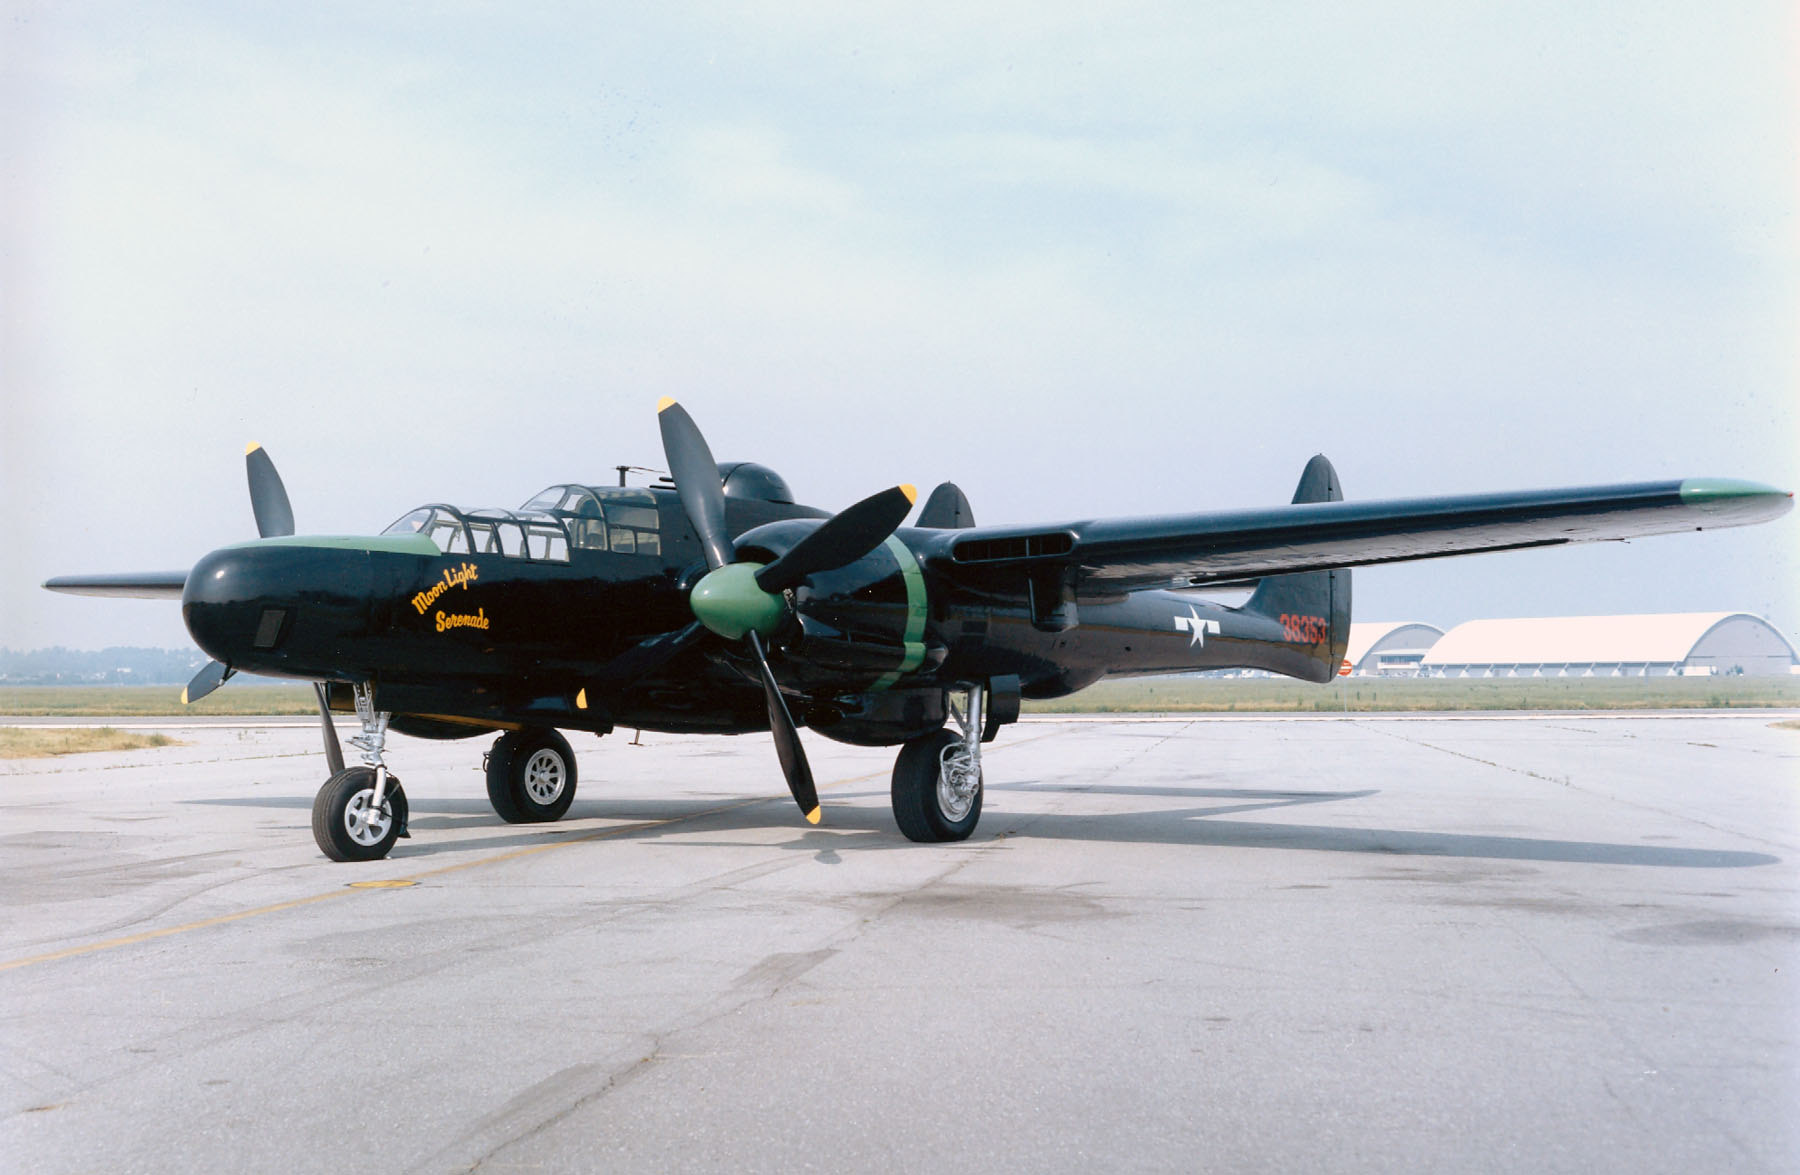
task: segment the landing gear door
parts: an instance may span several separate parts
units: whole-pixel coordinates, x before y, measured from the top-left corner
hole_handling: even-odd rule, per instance
[[[1004,675],[989,679],[986,701],[986,713],[982,736],[982,742],[993,742],[1002,726],[1016,722],[1021,712],[1021,683],[1018,675]]]

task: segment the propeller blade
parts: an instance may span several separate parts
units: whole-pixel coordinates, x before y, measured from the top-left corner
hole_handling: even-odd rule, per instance
[[[264,538],[290,536],[295,533],[294,519],[290,503],[281,479],[266,451],[259,444],[252,442],[246,450],[246,464],[251,502],[260,536]]]
[[[779,758],[791,792],[808,822],[818,824],[822,815],[812,774],[794,722],[773,676],[761,638],[752,630],[746,635],[757,662],[765,691],[771,728]]]
[[[903,523],[917,496],[912,485],[901,485],[867,497],[826,520],[785,554],[755,573],[756,586],[774,594],[798,585],[810,575],[839,568],[860,559],[882,544]]]
[[[723,486],[716,462],[700,431],[686,411],[673,399],[665,397],[658,405],[659,422],[666,458],[683,507],[703,547],[709,568],[716,569],[731,562],[735,550],[726,529]]]
[[[331,775],[335,776],[345,770],[342,748],[337,736],[328,703],[328,688],[324,682],[314,682],[321,718],[324,747]]]
[[[204,665],[183,691],[181,698],[182,704],[192,704],[214,691],[236,672],[221,662],[214,660]]]

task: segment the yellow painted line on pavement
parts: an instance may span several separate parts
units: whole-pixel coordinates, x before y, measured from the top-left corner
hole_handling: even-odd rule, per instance
[[[253,917],[308,905],[347,895],[351,892],[348,888],[214,917],[178,926],[165,928],[0,963],[0,972],[78,956],[90,953],[132,945]]]
[[[0,972],[133,945],[378,889],[409,888],[421,880],[484,865],[496,864],[576,844],[672,824],[765,801],[761,797],[654,821],[607,827],[580,835],[420,872],[401,878],[360,881],[326,892],[192,922],[4,962],[0,962]]]
[[[759,796],[662,819],[611,826],[530,846],[413,873],[400,878],[363,880],[322,893],[221,915],[192,922],[1,962],[2,972],[130,946],[371,891],[415,887],[420,881],[474,868],[508,862],[570,846],[649,830],[772,801],[773,797]],[[835,781],[817,789],[824,792],[881,777],[889,772],[877,771]],[[1058,732],[1050,732],[1008,743],[1006,748],[995,747],[984,755],[1054,736]]]

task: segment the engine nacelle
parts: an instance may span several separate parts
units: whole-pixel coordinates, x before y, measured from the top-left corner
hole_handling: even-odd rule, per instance
[[[809,706],[805,716],[806,724],[816,732],[835,741],[857,746],[889,746],[904,743],[940,729],[947,719],[944,690],[927,688],[866,694],[836,698]]]
[[[942,663],[948,651],[928,634],[924,581],[909,547],[896,551],[892,539],[851,564],[813,575],[791,593],[794,621],[772,636],[782,683],[817,694],[877,692],[909,684],[901,679],[929,672]],[[736,540],[737,556],[745,561],[768,563],[790,551],[819,524],[808,521],[784,520],[751,529]]]
[[[728,462],[717,465],[725,496],[732,499],[760,501],[785,505],[794,505],[793,494],[785,480],[772,469],[754,462]]]

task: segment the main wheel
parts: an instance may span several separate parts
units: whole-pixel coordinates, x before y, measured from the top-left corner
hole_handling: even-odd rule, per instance
[[[947,728],[905,743],[898,755],[892,775],[891,797],[894,815],[902,833],[910,840],[929,843],[964,840],[972,834],[979,820],[982,804],[982,779],[978,771],[971,778],[964,762],[963,739]]]
[[[497,814],[508,823],[554,822],[566,813],[575,795],[577,778],[575,756],[567,740],[553,728],[528,728],[506,734],[497,739],[486,760],[486,779],[489,798]]]
[[[325,855],[335,861],[366,861],[385,858],[406,828],[408,805],[398,778],[388,775],[380,809],[373,808],[375,769],[358,765],[332,775],[316,795],[312,811],[312,827],[316,842]]]

